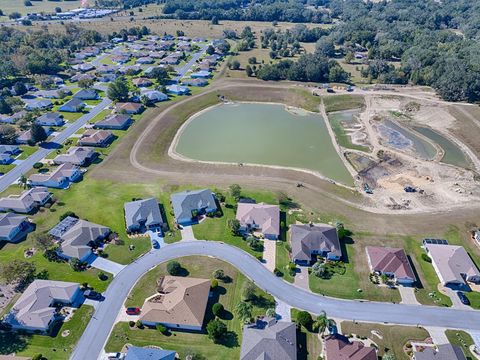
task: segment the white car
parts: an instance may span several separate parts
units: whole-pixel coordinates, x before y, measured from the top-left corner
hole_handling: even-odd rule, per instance
[[[126,355],[125,353],[107,353],[106,355],[106,359],[110,360],[114,360],[118,359],[121,360],[125,359]]]

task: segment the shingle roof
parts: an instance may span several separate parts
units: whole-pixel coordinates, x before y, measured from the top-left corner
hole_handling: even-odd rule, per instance
[[[125,360],[174,360],[176,355],[175,351],[166,350],[150,348],[144,348],[133,346],[129,347],[126,355]]]
[[[437,345],[437,349],[435,349],[428,347],[423,350],[424,351],[418,352],[416,351],[414,352],[415,360],[467,360],[461,348],[457,346],[454,346],[450,344],[443,344],[441,345]]]
[[[373,271],[378,271],[384,273],[393,273],[396,278],[408,278],[414,280],[416,279],[412,268],[404,250],[399,248],[368,246],[366,250]]]
[[[66,163],[70,163],[76,165],[83,165],[87,161],[93,158],[97,154],[92,150],[88,148],[82,147],[71,147],[66,154],[60,154],[54,158],[54,162],[58,164]]]
[[[258,320],[255,324],[244,326],[240,358],[242,360],[293,360],[297,359],[296,324],[289,322],[279,322],[273,319],[267,319],[263,320]]]
[[[279,235],[280,219],[280,210],[278,205],[271,205],[263,203],[256,204],[254,203],[238,203],[236,215],[236,219],[239,220],[241,226],[256,225],[261,229],[262,233],[266,234]]]
[[[51,180],[58,181],[62,178],[70,178],[74,172],[78,171],[79,169],[77,166],[69,163],[66,163],[59,166],[52,172],[44,174],[33,174],[29,176],[29,181],[34,182],[43,182]]]
[[[210,189],[202,189],[204,190],[183,191],[185,192],[176,193],[171,195],[171,199],[174,212],[175,216],[177,220],[181,219],[192,218],[192,211],[207,208],[216,208],[215,199]]]
[[[111,131],[105,130],[98,130],[90,129],[85,131],[82,135],[81,139],[79,140],[78,144],[82,145],[91,146],[101,145],[105,143],[110,139],[113,137],[113,133]]]
[[[131,117],[129,115],[119,114],[113,114],[115,115],[110,115],[108,116],[104,119],[95,123],[94,126],[96,128],[107,128],[116,127],[123,128],[127,126],[131,121]]]
[[[32,207],[36,203],[43,203],[50,197],[52,193],[48,191],[47,187],[35,187],[24,191],[18,196],[11,195],[7,197],[0,198],[0,208],[5,209],[11,209],[15,211],[24,212],[28,212]]]
[[[341,257],[342,253],[341,252],[340,244],[336,228],[326,225],[319,224],[317,225],[291,225],[291,235],[292,257],[299,260],[311,260],[312,250],[319,250],[321,249],[327,251],[336,256]]]
[[[13,229],[17,227],[26,220],[26,217],[24,216],[12,213],[1,213],[0,216],[0,237],[5,238],[9,237],[9,236]]]
[[[349,342],[348,338],[341,335],[333,335],[326,338],[325,343],[326,360],[377,360],[377,356],[376,351],[373,347],[365,347],[362,343],[357,341]]]
[[[50,321],[53,317],[55,313],[55,308],[51,306],[54,300],[69,303],[79,288],[78,283],[43,280],[36,280],[30,284],[15,304],[10,312],[7,316],[7,322],[14,325],[37,328],[47,328]]]
[[[159,293],[146,300],[143,306],[140,320],[148,322],[171,324],[179,324],[185,326],[202,326],[204,318],[210,290],[210,280],[186,277],[166,276],[159,281]]]
[[[149,226],[164,223],[160,211],[158,201],[154,198],[148,198],[150,199],[139,200],[125,203],[124,208],[125,212],[125,216],[127,228],[135,225],[139,226],[142,222],[145,226]]]

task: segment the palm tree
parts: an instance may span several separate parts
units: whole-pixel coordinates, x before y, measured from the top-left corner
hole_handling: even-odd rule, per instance
[[[245,323],[248,323],[252,317],[252,310],[253,308],[251,304],[244,301],[242,301],[236,305],[235,311],[240,320]]]
[[[316,321],[318,325],[319,332],[322,336],[329,324],[329,321],[325,311],[321,311],[319,315],[316,320]]]
[[[25,189],[27,188],[28,182],[27,178],[23,175],[19,178],[18,184],[19,182],[19,185],[23,187]]]

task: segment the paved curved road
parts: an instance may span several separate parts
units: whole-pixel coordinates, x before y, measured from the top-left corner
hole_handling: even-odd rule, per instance
[[[139,278],[153,267],[161,263],[178,257],[194,255],[203,255],[215,257],[230,263],[251,279],[261,288],[289,305],[315,313],[325,310],[329,316],[360,321],[385,322],[399,324],[455,328],[469,330],[480,330],[480,311],[466,310],[460,310],[437,307],[394,304],[388,303],[352,301],[324,297],[316,295],[296,287],[276,277],[252,256],[238,248],[218,242],[197,240],[180,242],[165,246],[161,250],[151,251],[124,268],[114,279],[104,294],[105,300],[98,307],[75,349],[71,358],[75,360],[97,359],[101,353],[120,310],[131,289]]]

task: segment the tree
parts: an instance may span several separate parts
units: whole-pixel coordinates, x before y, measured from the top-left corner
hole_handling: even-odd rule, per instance
[[[23,16],[18,12],[12,12],[9,16],[10,19],[15,20],[20,18]]]
[[[224,306],[220,303],[214,303],[212,307],[212,311],[215,316],[221,318],[224,312]]]
[[[208,337],[215,343],[217,343],[221,341],[227,333],[227,326],[221,321],[217,319],[215,319],[210,321],[207,325],[206,329],[208,334]]]
[[[247,281],[244,285],[242,289],[242,299],[245,301],[251,301],[255,299],[255,290],[256,290],[255,286],[251,281]]]
[[[78,86],[81,88],[86,89],[91,88],[94,84],[94,80],[90,78],[83,78],[78,81]]]
[[[31,141],[33,144],[40,143],[46,140],[48,136],[47,135],[44,128],[40,125],[39,125],[35,123],[31,125]]]
[[[214,25],[218,25],[219,23],[218,17],[217,16],[213,16],[211,20],[211,24]]]
[[[255,57],[251,57],[248,59],[248,63],[252,65],[257,64],[257,58]]]
[[[312,267],[312,273],[317,277],[322,278],[326,278],[328,277],[328,273],[325,264],[319,261],[317,261]]]
[[[15,144],[16,142],[17,135],[14,127],[8,124],[0,125],[0,143],[3,144],[8,145]]]
[[[223,269],[216,269],[212,274],[212,275],[214,279],[218,279],[221,280],[225,278],[225,274]]]
[[[154,68],[150,74],[149,77],[153,78],[161,85],[166,85],[170,79],[170,76],[167,69],[166,68],[162,68],[159,67],[155,68]]]
[[[276,313],[275,308],[269,308],[268,310],[267,308],[266,315],[268,317],[275,318],[277,314]]]
[[[233,184],[229,186],[230,194],[237,202],[240,199],[241,195],[241,189],[240,185],[236,184]]]
[[[4,16],[4,14],[3,10],[0,9],[0,16]]]
[[[40,353],[35,354],[32,358],[32,360],[43,360],[44,358],[42,354]]]
[[[346,59],[344,59],[347,64],[349,64],[354,61],[354,56],[353,52],[350,51],[346,53],[345,58]]]
[[[240,223],[238,219],[229,219],[228,221],[228,225],[232,233],[232,234],[237,235],[239,234],[240,228]]]
[[[24,189],[26,189],[28,185],[28,180],[26,176],[24,175],[20,176],[20,177],[18,181],[18,184]]]
[[[344,239],[344,237],[348,234],[348,230],[346,230],[343,223],[339,222],[337,222],[336,225],[337,233],[340,240]]]
[[[215,48],[211,45],[209,45],[206,50],[206,53],[209,55],[213,55],[215,52]]]
[[[237,60],[233,60],[230,65],[230,68],[233,70],[239,70],[240,68],[240,62]]]
[[[253,307],[250,303],[243,301],[237,304],[235,308],[235,312],[239,319],[244,323],[249,323],[251,320]]]
[[[390,351],[389,351],[383,355],[382,360],[395,360],[396,358],[394,354]]]
[[[157,323],[156,328],[160,333],[165,334],[167,333],[167,329],[164,325],[160,324],[158,324]]]
[[[300,325],[305,327],[306,329],[310,329],[313,322],[313,319],[310,313],[306,311],[299,311],[296,318],[296,322]]]
[[[179,275],[181,272],[182,268],[179,262],[175,261],[169,261],[167,265],[167,271],[170,275],[175,276]]]
[[[251,66],[249,65],[247,65],[245,69],[245,71],[248,77],[252,77],[253,75],[253,71]]]
[[[40,233],[36,234],[34,239],[36,246],[40,248],[45,251],[46,250],[50,248],[53,244],[53,240],[51,236],[47,233]]]
[[[21,96],[27,93],[28,90],[23,82],[16,82],[13,87],[14,93],[15,91],[15,95],[20,96]]]
[[[12,109],[9,104],[4,100],[6,99],[0,98],[0,114],[8,114],[12,113]]]
[[[111,100],[116,101],[127,101],[129,96],[129,91],[128,86],[126,82],[123,78],[117,78],[114,82],[110,83],[110,84],[107,91],[107,95]]]
[[[33,5],[30,0],[24,0],[24,5],[27,7],[33,6]]]
[[[325,312],[326,311],[321,311],[315,322],[317,327],[320,334],[323,334],[329,324],[329,321]]]
[[[69,264],[72,269],[77,272],[82,271],[83,269],[83,265],[81,261],[78,258],[74,257],[69,259]]]
[[[62,11],[63,10],[59,7],[55,7],[55,12],[57,13],[61,13]]]
[[[27,261],[23,260],[13,259],[0,267],[0,276],[4,279],[6,283],[11,284],[19,284],[23,285],[28,283],[34,279],[36,271],[36,267],[34,263]]]
[[[59,221],[61,221],[68,217],[79,218],[75,213],[71,211],[68,211],[64,213],[59,217]]]

